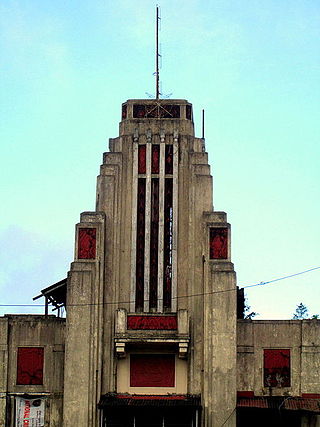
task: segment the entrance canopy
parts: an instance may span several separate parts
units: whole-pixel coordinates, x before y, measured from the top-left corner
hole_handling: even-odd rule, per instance
[[[107,394],[102,397],[98,407],[102,410],[102,427],[200,427],[200,413],[201,409],[200,400],[200,396],[194,395],[138,395],[116,394]]]

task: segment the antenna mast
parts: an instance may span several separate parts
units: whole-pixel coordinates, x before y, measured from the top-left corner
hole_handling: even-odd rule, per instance
[[[157,5],[156,10],[156,70],[155,74],[156,78],[156,99],[159,99],[160,94],[159,87],[159,18],[159,8]]]

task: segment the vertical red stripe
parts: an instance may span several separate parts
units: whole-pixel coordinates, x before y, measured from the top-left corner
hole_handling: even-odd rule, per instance
[[[166,145],[165,148],[165,174],[173,174],[173,145]]]
[[[152,165],[151,170],[153,174],[159,174],[159,170],[160,152],[160,146],[158,145],[152,145]]]
[[[163,269],[164,273],[163,282],[163,303],[165,311],[170,311],[171,307],[172,281],[172,249],[173,227],[173,182],[172,178],[165,178],[164,210],[164,248]]]
[[[159,228],[159,178],[153,178],[151,182],[151,218],[150,249],[150,276],[149,309],[157,309],[157,298],[158,294],[157,290],[158,284],[158,250]]]
[[[136,247],[136,301],[135,305],[136,311],[143,311],[144,293],[144,272],[145,240],[145,215],[146,181],[144,178],[139,178],[138,181],[137,208],[137,224]]]
[[[138,173],[141,174],[145,174],[146,172],[146,145],[139,145],[138,148]]]

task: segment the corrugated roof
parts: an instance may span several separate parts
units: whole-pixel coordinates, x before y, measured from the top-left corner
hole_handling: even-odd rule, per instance
[[[257,408],[264,409],[274,409],[295,410],[312,412],[316,413],[320,413],[320,399],[311,398],[293,397],[272,397],[256,396],[251,398],[249,397],[238,397],[237,402],[237,407]]]
[[[103,396],[102,395],[99,405],[100,408],[108,406],[118,407],[129,406],[144,406],[167,407],[177,406],[190,407],[200,407],[201,403],[200,396],[196,395],[174,395],[176,394],[168,395],[137,395],[121,394],[109,393]]]

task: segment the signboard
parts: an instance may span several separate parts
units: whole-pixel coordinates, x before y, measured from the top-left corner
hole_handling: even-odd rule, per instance
[[[16,422],[15,427],[44,427],[44,422],[45,400],[40,398],[30,399],[16,397]]]

